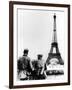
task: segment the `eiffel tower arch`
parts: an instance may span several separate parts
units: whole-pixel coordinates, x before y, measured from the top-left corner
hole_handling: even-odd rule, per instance
[[[62,59],[61,55],[59,51],[57,40],[56,27],[56,17],[55,13],[53,17],[54,19],[54,25],[53,36],[53,40],[51,44],[51,48],[49,53],[48,56],[46,63],[49,64],[50,64],[51,59],[57,59],[58,60],[57,64],[59,64],[63,65],[64,63]],[[56,50],[55,51],[55,52],[52,51]]]

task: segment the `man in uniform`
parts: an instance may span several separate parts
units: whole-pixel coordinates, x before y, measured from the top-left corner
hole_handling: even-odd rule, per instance
[[[23,53],[23,56],[19,58],[18,63],[17,61],[18,69],[18,75],[20,80],[25,80],[29,79],[29,76],[32,70],[32,66],[30,58],[28,56],[28,51],[30,50],[26,49],[25,49]]]
[[[46,64],[42,58],[42,54],[38,54],[37,62],[36,63],[34,69],[35,74],[35,78],[39,80],[40,79],[45,79],[47,77],[46,72]]]

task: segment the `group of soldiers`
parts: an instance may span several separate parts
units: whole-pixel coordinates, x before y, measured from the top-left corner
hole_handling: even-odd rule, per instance
[[[18,76],[19,80],[33,80],[46,79],[47,75],[46,76],[46,71],[47,67],[45,62],[42,58],[43,55],[42,54],[38,54],[37,56],[37,60],[31,61],[30,57],[28,57],[28,54],[29,50],[27,49],[25,49],[23,53],[23,56],[18,59],[17,64],[18,70],[17,68],[18,72]]]

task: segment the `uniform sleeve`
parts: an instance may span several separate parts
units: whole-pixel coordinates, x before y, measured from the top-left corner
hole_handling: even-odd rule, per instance
[[[47,67],[46,62],[44,67],[45,69],[43,70],[47,70]]]
[[[21,71],[22,67],[20,59],[17,61],[17,67],[19,71],[20,69]]]
[[[32,70],[32,63],[29,57],[28,60],[28,64],[27,68],[30,73]]]
[[[33,68],[33,66],[31,60],[30,61],[30,66],[32,70]]]

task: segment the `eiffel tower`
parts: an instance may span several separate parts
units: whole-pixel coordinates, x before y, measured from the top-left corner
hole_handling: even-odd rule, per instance
[[[51,47],[50,52],[48,56],[47,61],[46,60],[47,65],[49,65],[52,59],[57,59],[58,60],[57,64],[64,65],[64,63],[62,59],[61,55],[58,48],[57,38],[56,29],[56,17],[55,13],[53,17],[54,19],[54,25],[53,36],[53,40],[51,44]],[[55,50],[55,53],[52,51]]]

